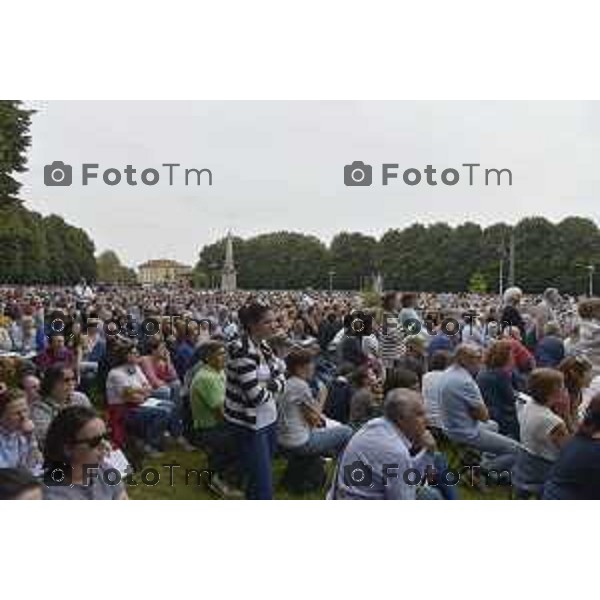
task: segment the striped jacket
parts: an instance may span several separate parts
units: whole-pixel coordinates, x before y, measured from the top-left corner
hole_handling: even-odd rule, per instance
[[[258,377],[258,370],[260,363],[260,356],[257,348],[250,338],[246,336],[233,340],[228,346],[228,358],[226,370],[227,379],[224,412],[225,420],[255,430],[276,421],[276,409],[275,396],[283,391],[285,383],[285,377],[271,349],[265,341],[261,343],[260,350],[272,375],[266,385],[260,383]]]

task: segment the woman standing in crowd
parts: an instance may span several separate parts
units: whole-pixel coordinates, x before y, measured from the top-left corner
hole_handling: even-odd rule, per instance
[[[284,375],[279,368],[279,364],[266,340],[274,334],[275,317],[273,311],[265,305],[253,303],[239,309],[239,318],[244,331],[240,338],[231,342],[228,348],[229,356],[226,373],[227,377],[224,416],[233,429],[244,474],[247,478],[246,497],[250,499],[271,499],[273,494],[272,473],[272,461],[275,449],[277,413],[275,396],[284,390]]]
[[[105,475],[105,461],[111,450],[110,439],[103,421],[92,408],[75,406],[63,410],[53,421],[48,431],[44,453],[45,486],[44,497],[50,500],[117,500],[128,499],[123,481],[112,483],[112,479]],[[53,478],[58,479],[65,471],[72,485],[53,485]],[[55,474],[60,471],[58,478]]]
[[[585,412],[583,420],[576,434],[564,447],[544,487],[543,499],[568,499],[572,500],[587,499],[600,499],[600,395],[596,395],[592,399]]]
[[[526,330],[524,321],[517,307],[518,307],[521,301],[523,294],[522,290],[517,287],[510,287],[504,292],[503,299],[503,307],[500,322],[500,328],[502,332],[508,327],[517,327],[521,335],[521,339],[524,339],[526,335]]]

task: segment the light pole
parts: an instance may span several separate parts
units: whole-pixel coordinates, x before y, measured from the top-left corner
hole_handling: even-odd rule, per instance
[[[588,283],[589,284],[588,293],[590,298],[593,297],[593,278],[595,270],[595,266],[593,265],[587,265],[588,275],[589,278]]]
[[[333,289],[333,279],[336,273],[337,272],[333,269],[330,269],[328,273],[329,275],[329,290],[330,294],[332,293]]]
[[[499,294],[501,298],[503,294],[504,274],[504,263],[506,255],[506,249],[505,244],[503,240],[499,248],[500,257],[499,260]]]

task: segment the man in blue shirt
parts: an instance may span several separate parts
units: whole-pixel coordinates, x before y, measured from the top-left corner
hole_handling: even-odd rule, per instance
[[[351,438],[339,460],[338,470],[328,497],[332,499],[362,499],[377,500],[412,499],[441,499],[441,494],[435,487],[419,488],[418,484],[426,474],[428,467],[434,466],[434,459],[431,453],[435,448],[435,441],[428,431],[425,412],[421,396],[415,391],[398,387],[387,394],[384,405],[384,416],[370,420]]]
[[[476,346],[461,344],[457,348],[453,364],[445,371],[440,379],[440,401],[443,425],[446,433],[451,440],[474,447],[484,453],[490,454],[494,457],[486,461],[485,468],[499,471],[510,470],[514,463],[520,444],[514,440],[498,433],[498,424],[489,419],[489,414],[478,386],[474,378],[481,367],[482,355],[481,350]]]

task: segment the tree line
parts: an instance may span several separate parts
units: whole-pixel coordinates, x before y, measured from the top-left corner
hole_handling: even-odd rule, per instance
[[[43,216],[24,207],[19,195],[21,184],[13,175],[26,171],[26,153],[31,141],[29,133],[32,111],[25,109],[20,101],[0,100],[0,283],[30,284],[37,283],[68,284],[84,278],[91,281],[95,279],[96,267],[94,244],[84,230],[70,225],[57,215]]]
[[[336,235],[328,246],[314,236],[284,231],[259,235],[245,239],[233,238],[234,259],[238,273],[238,286],[247,289],[273,288],[277,289],[328,288],[352,290],[368,287],[374,274],[381,273],[385,289],[441,292],[480,291],[498,291],[500,267],[502,261],[505,288],[509,269],[509,239],[513,236],[515,283],[527,292],[540,293],[547,287],[554,286],[565,292],[581,295],[587,291],[588,265],[600,265],[600,230],[593,220],[579,217],[569,217],[556,224],[542,217],[529,217],[512,226],[500,222],[485,228],[471,221],[454,227],[443,222],[429,225],[415,224],[403,229],[389,229],[379,239],[357,232],[341,232]],[[225,255],[225,238],[201,248],[195,270],[197,281],[210,282],[220,273]]]

